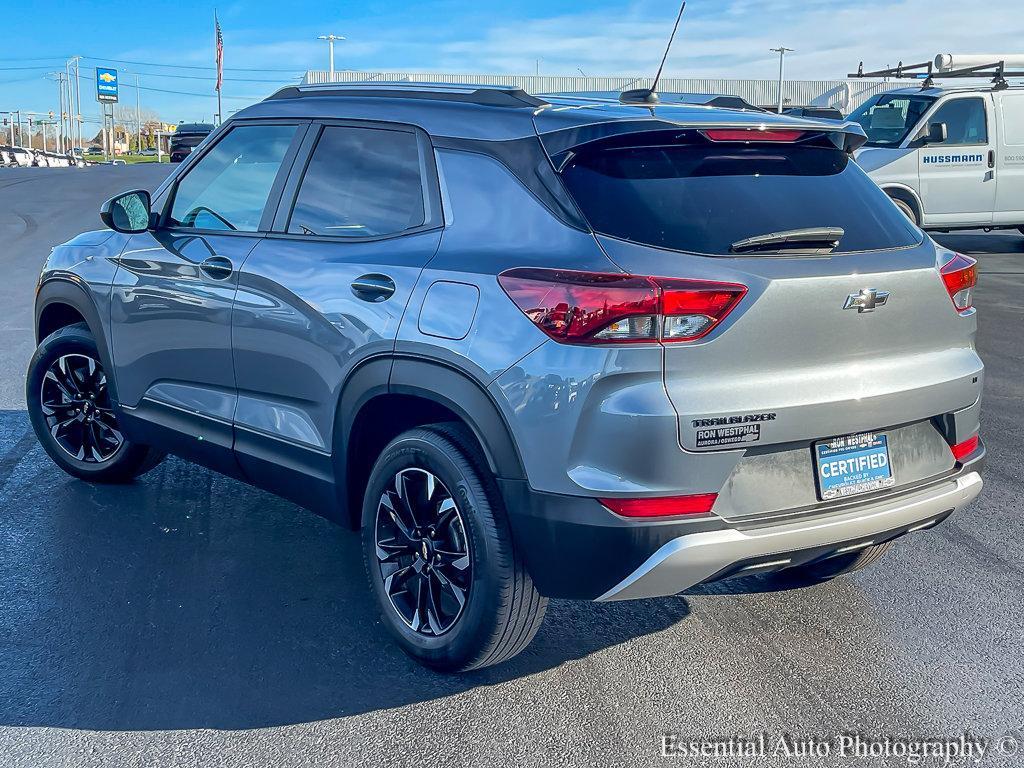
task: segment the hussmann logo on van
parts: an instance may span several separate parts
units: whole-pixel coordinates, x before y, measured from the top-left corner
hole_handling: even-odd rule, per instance
[[[984,156],[981,154],[969,154],[965,155],[923,155],[923,163],[938,164],[963,163],[979,163],[984,161]]]

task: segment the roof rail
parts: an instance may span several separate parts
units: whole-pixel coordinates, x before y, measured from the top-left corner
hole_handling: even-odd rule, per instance
[[[267,100],[320,96],[418,99],[457,102],[499,107],[539,107],[547,103],[517,87],[476,84],[461,84],[366,81],[362,82],[310,84],[285,87],[272,94]]]
[[[857,72],[848,74],[850,78],[883,77],[923,79],[922,89],[933,87],[935,78],[990,78],[994,89],[998,90],[1008,88],[1009,84],[1006,78],[1024,78],[1024,71],[1006,71],[1005,61],[1001,60],[962,68],[936,71],[934,61],[904,65],[901,60],[897,67],[868,72],[863,71],[863,62],[860,62]]]

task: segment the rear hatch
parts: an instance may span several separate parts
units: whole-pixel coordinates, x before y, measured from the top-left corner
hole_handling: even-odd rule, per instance
[[[740,302],[704,337],[680,343],[663,342],[665,387],[679,417],[679,445],[689,451],[792,449],[818,440],[912,424],[971,406],[980,395],[982,365],[974,350],[974,310],[955,307],[939,269],[953,257],[912,226],[852,160],[840,135],[799,123],[789,131],[747,125],[733,129],[649,126],[652,130],[607,135],[570,147],[553,142],[555,167],[611,260],[630,274],[739,283],[748,289]]]

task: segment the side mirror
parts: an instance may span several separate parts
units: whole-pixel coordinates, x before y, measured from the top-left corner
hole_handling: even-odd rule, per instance
[[[947,139],[947,125],[944,123],[930,123],[928,126],[928,130],[926,136],[926,143],[944,143]]]
[[[100,210],[100,217],[105,226],[118,232],[129,234],[137,234],[147,231],[151,225],[151,214],[150,210],[151,202],[150,194],[145,190],[134,190],[114,197],[104,203]]]

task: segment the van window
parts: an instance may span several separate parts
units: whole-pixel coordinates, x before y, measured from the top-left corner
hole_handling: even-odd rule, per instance
[[[567,187],[594,231],[629,241],[691,253],[729,255],[731,244],[749,237],[792,229],[839,227],[845,231],[835,253],[903,247],[920,242],[919,232],[847,154],[831,145],[801,143],[767,144],[716,143],[674,131],[619,137],[578,150],[561,173]]]
[[[257,125],[234,128],[191,168],[177,185],[169,218],[170,226],[187,228],[252,232],[257,231],[273,184],[296,130],[295,126],[281,125]]]
[[[867,146],[897,146],[902,143],[910,131],[916,126],[923,115],[934,102],[936,97],[921,95],[893,94],[877,94],[849,115],[849,119],[862,125],[868,139]]]
[[[311,235],[356,238],[392,235],[424,225],[425,219],[423,179],[421,175],[418,143],[415,134],[407,131],[335,126],[328,126],[323,130],[301,183],[288,227],[288,232]]]
[[[984,101],[980,98],[959,98],[944,103],[928,119],[929,124],[946,123],[947,138],[943,145],[965,145],[988,144],[986,117]]]

